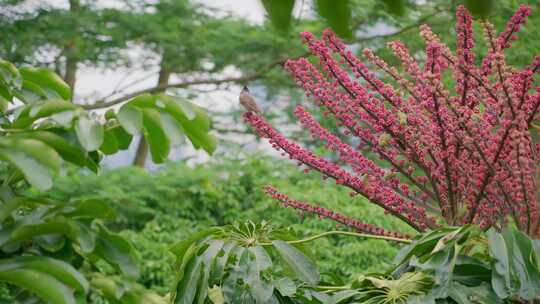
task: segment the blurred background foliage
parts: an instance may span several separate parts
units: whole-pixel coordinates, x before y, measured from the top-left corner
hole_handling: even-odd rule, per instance
[[[265,185],[271,184],[288,193],[294,193],[297,198],[311,201],[330,208],[340,210],[349,215],[392,230],[411,231],[402,223],[389,217],[385,217],[380,209],[370,204],[361,197],[351,199],[346,190],[334,187],[321,187],[322,180],[315,174],[300,173],[295,166],[264,155],[254,155],[241,160],[234,158],[224,159],[192,167],[177,163],[169,163],[156,172],[148,172],[136,167],[129,167],[107,172],[100,176],[72,171],[58,179],[53,189],[46,194],[52,198],[60,200],[71,198],[100,198],[118,209],[119,218],[107,224],[132,242],[139,253],[139,265],[141,272],[139,283],[162,294],[167,292],[174,276],[172,271],[173,257],[167,249],[171,244],[207,227],[251,220],[256,222],[268,219],[275,227],[292,227],[300,236],[311,235],[337,228],[333,222],[305,216],[280,206],[261,191]],[[346,237],[331,237],[317,240],[313,253],[318,259],[321,272],[334,280],[340,277],[343,279],[380,268],[391,263],[400,246],[374,240],[351,239]]]
[[[298,37],[300,31],[310,31],[318,35],[329,25],[342,36],[359,56],[364,47],[374,48],[377,53],[391,64],[398,64],[384,44],[391,40],[403,40],[414,55],[420,55],[425,46],[418,33],[418,26],[428,23],[442,40],[453,47],[455,39],[453,24],[455,10],[458,5],[464,3],[478,15],[494,23],[496,29],[502,30],[506,21],[521,3],[532,5],[534,11],[540,7],[540,2],[529,0],[440,0],[424,1],[402,0],[358,0],[338,1],[314,0],[260,1],[260,13],[266,11],[267,19],[245,19],[234,12],[247,2],[234,0],[230,12],[215,7],[218,2],[210,0],[189,1],[185,0],[122,0],[108,1],[70,0],[48,1],[0,0],[0,26],[2,30],[0,57],[17,64],[46,66],[57,71],[74,90],[74,101],[90,109],[97,109],[119,104],[137,93],[166,91],[206,103],[211,99],[219,99],[208,108],[213,114],[217,130],[227,138],[248,132],[241,123],[235,97],[242,85],[250,85],[268,117],[282,124],[293,121],[292,110],[299,103],[305,104],[301,94],[282,67],[287,59],[309,55]],[[540,15],[533,14],[516,44],[508,53],[508,63],[525,66],[532,56],[540,51],[540,43],[531,32],[540,25]],[[99,87],[104,84],[76,82],[90,70],[118,76],[123,82],[107,90]],[[132,162],[140,166],[148,165],[146,143],[141,141]],[[477,50],[481,54],[487,50],[481,38],[481,32],[477,31]],[[93,94],[87,94],[88,87],[94,87]],[[107,78],[99,79],[106,83],[110,82]]]

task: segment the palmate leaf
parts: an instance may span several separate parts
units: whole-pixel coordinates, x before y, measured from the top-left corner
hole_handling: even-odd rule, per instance
[[[279,240],[272,241],[274,247],[279,253],[283,260],[294,272],[297,278],[302,281],[314,285],[318,283],[320,279],[320,275],[316,267],[301,251],[297,249],[293,246],[283,241]]]
[[[501,233],[496,232],[494,229],[490,229],[487,233],[489,244],[489,252],[492,259],[492,285],[494,290],[499,297],[504,299],[509,297],[518,296],[526,300],[534,299],[540,295],[540,274],[538,262],[538,258],[540,254],[535,248],[532,240],[521,232],[515,229],[507,228]]]
[[[274,236],[272,227],[268,223],[256,224],[247,221],[246,223],[208,229],[195,234],[191,237],[172,246],[171,250],[177,258],[175,265],[176,279],[172,292],[173,303],[204,303],[208,301],[231,303],[245,302],[254,303],[289,303],[287,299],[294,297],[301,286],[314,285],[319,281],[320,275],[312,262],[304,254],[301,250],[285,242],[279,235],[287,236],[284,230],[278,230]],[[284,269],[293,269],[293,277],[287,277]]]
[[[173,303],[178,304],[190,304],[194,302],[197,291],[197,287],[201,273],[202,262],[200,258],[196,256],[190,254],[192,258],[190,258],[183,268],[181,279],[177,286],[174,294]],[[194,247],[192,251],[196,251]]]

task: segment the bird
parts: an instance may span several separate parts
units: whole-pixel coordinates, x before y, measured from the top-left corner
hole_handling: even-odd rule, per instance
[[[252,112],[260,116],[262,116],[262,112],[258,106],[255,100],[251,94],[247,86],[244,86],[239,96],[239,101],[240,103],[247,111]]]

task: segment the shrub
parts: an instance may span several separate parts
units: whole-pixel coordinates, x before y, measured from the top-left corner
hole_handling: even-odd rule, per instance
[[[191,140],[195,147],[211,152],[216,148],[214,138],[208,133],[209,121],[203,110],[186,101],[163,95],[139,95],[126,102],[118,111],[110,110],[102,117],[72,102],[71,89],[59,76],[46,69],[27,67],[17,68],[11,63],[0,60],[0,110],[2,114],[0,121],[0,224],[0,280],[8,289],[1,292],[9,301],[31,303],[42,301],[61,304],[85,303],[94,296],[99,294],[113,302],[128,302],[136,299],[146,303],[164,303],[164,299],[134,282],[139,273],[134,249],[129,242],[103,223],[116,217],[115,210],[101,199],[76,199],[69,197],[59,200],[45,197],[43,191],[51,189],[55,177],[66,164],[99,172],[101,157],[127,148],[135,135],[144,136],[150,144],[152,159],[156,162],[164,162],[173,143],[177,143],[183,134]]]
[[[444,224],[451,225],[477,224],[484,228],[506,226],[510,220],[522,231],[533,236],[539,235],[537,175],[538,154],[540,148],[532,138],[529,131],[540,106],[540,89],[534,86],[534,76],[540,67],[540,57],[536,57],[530,65],[519,70],[507,65],[504,56],[530,12],[530,7],[521,6],[508,23],[505,30],[497,36],[488,21],[482,21],[485,38],[490,48],[480,67],[476,65],[471,15],[461,5],[456,12],[457,49],[455,55],[425,24],[419,32],[426,41],[425,63],[422,67],[410,54],[402,42],[392,42],[388,45],[403,65],[403,73],[389,66],[368,49],[362,52],[372,64],[388,75],[391,80],[384,82],[359,59],[329,30],[324,31],[322,40],[317,40],[311,33],[303,33],[302,38],[321,65],[320,71],[307,59],[289,60],[286,65],[296,81],[326,114],[333,116],[342,132],[334,135],[324,128],[302,106],[296,107],[295,114],[305,128],[328,149],[338,154],[340,162],[333,162],[290,141],[269,125],[263,117],[252,112],[245,113],[244,118],[262,137],[267,138],[274,147],[306,167],[305,171],[314,170],[352,190],[351,195],[362,195],[394,217],[398,218],[419,232],[437,228]],[[342,215],[290,199],[270,187],[268,193],[286,205],[333,219]],[[357,219],[351,228],[378,235],[399,234],[364,224]],[[364,151],[371,151],[384,166],[363,155]],[[451,88],[446,87],[442,80],[451,77],[454,81]]]
[[[344,188],[320,189],[320,179],[315,174],[305,175],[297,171],[295,166],[269,156],[257,155],[243,159],[227,158],[192,167],[181,163],[167,163],[155,172],[148,172],[135,166],[107,171],[99,176],[77,171],[70,172],[67,176],[58,178],[47,196],[55,200],[76,199],[101,199],[117,211],[119,217],[108,222],[108,226],[112,227],[133,244],[139,256],[138,260],[141,273],[138,282],[144,286],[165,295],[174,280],[174,272],[171,266],[173,257],[167,250],[169,246],[178,240],[187,238],[195,231],[218,225],[249,220],[256,222],[267,220],[275,227],[291,227],[293,235],[322,233],[336,228],[334,222],[313,220],[306,216],[293,214],[273,202],[263,191],[264,185],[270,182],[281,188],[293,191],[298,187],[305,189],[302,198],[323,203],[333,208],[344,206],[346,211],[356,217],[370,216],[370,223],[391,229],[413,231],[396,220],[384,216],[383,212],[360,197],[355,197],[352,203]],[[376,270],[389,265],[400,247],[394,243],[383,244],[375,240],[361,240],[349,242],[341,237],[329,237],[318,241],[318,246],[312,249],[312,256],[320,258],[317,264],[323,277],[335,279],[346,280],[357,274]],[[336,246],[344,249],[335,251]],[[346,262],[348,267],[342,268]]]

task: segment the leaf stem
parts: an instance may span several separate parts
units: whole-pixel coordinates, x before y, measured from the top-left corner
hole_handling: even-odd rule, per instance
[[[317,239],[331,235],[344,235],[358,237],[377,239],[409,244],[412,243],[412,240],[394,237],[368,234],[346,231],[329,231],[325,232],[303,239],[290,241],[286,241],[286,243],[291,244],[299,244],[312,241]],[[272,245],[272,243],[259,243],[259,245],[268,246]]]
[[[318,285],[313,287],[317,288],[315,289],[330,291],[346,290],[351,288],[351,287],[347,285],[341,286],[330,286]]]

